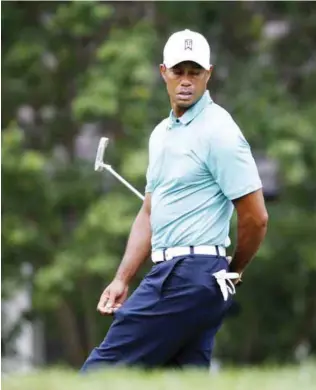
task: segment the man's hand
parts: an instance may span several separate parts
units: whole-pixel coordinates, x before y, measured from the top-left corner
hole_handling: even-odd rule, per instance
[[[103,292],[101,296],[98,304],[97,309],[102,315],[111,315],[122,306],[122,303],[126,300],[129,286],[122,281],[118,279],[114,279],[111,283]]]
[[[242,284],[242,275],[240,272],[240,277],[237,279],[231,279],[232,283],[236,286],[238,286]],[[230,256],[226,256],[226,259],[229,265],[230,265],[231,261],[232,261],[232,257]],[[230,270],[229,271],[230,273]]]

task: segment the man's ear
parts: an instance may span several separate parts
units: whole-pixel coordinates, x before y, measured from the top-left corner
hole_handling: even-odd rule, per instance
[[[165,65],[164,64],[160,64],[160,71],[161,75],[165,82],[166,82],[166,71],[167,69]]]
[[[213,65],[212,65],[209,70],[208,72],[207,81],[207,83],[210,79],[212,74],[213,69]]]

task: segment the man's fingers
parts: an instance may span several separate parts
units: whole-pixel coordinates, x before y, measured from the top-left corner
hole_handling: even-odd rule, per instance
[[[115,303],[116,299],[116,293],[112,290],[103,293],[98,304],[97,309],[101,314],[111,314],[116,310],[119,308]]]
[[[105,300],[100,300],[100,301],[97,306],[97,311],[99,311],[101,313],[105,313],[105,310],[106,302],[103,301]],[[107,299],[106,300],[107,302]]]
[[[113,309],[116,299],[117,295],[113,290],[110,290],[109,297],[108,301],[106,303],[105,308],[110,310]]]
[[[127,295],[128,290],[128,286],[126,286],[121,282],[115,279],[104,291],[101,296],[99,302],[97,306],[97,310],[103,315],[112,314],[120,308],[125,300]]]
[[[105,315],[106,314],[111,314],[113,311],[113,307],[110,307],[106,304],[102,303],[98,305],[97,309],[100,313],[101,314]]]
[[[122,305],[118,303],[110,306],[106,305],[99,308],[98,309],[99,313],[103,315],[107,315],[112,314],[118,310]]]
[[[104,310],[109,298],[109,293],[106,289],[102,294],[100,298],[99,302],[97,306],[97,310],[101,312],[101,313],[105,311]]]

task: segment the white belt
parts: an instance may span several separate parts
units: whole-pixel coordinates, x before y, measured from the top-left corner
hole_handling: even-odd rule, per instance
[[[217,255],[225,257],[226,255],[226,251],[225,247],[219,246],[195,246],[193,247],[174,247],[168,248],[164,250],[160,250],[152,252],[152,261],[155,263],[163,261],[167,261],[172,259],[178,256],[184,256],[192,254],[208,255],[212,255],[216,256]]]

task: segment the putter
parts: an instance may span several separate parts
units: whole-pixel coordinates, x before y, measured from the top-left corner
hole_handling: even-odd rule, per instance
[[[109,172],[128,188],[136,195],[142,200],[144,200],[144,195],[143,195],[138,191],[129,183],[112,168],[111,165],[107,164],[104,163],[104,158],[105,150],[108,145],[109,141],[109,139],[105,137],[102,137],[99,142],[94,167],[95,171],[102,172],[103,170],[107,170]]]

